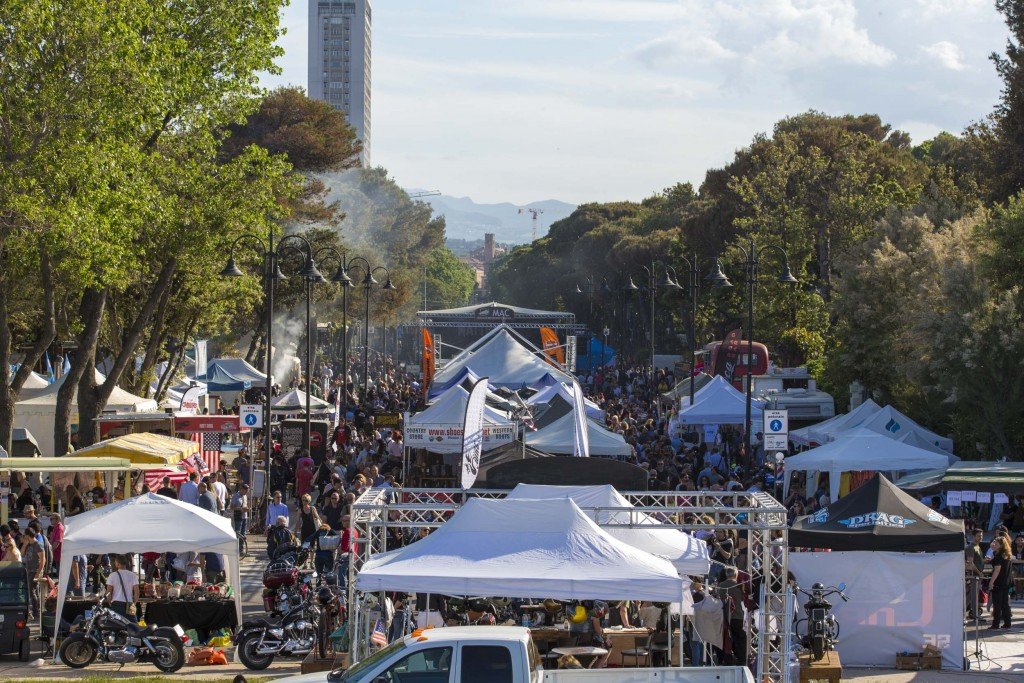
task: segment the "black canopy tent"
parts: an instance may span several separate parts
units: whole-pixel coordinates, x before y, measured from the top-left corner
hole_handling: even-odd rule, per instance
[[[962,551],[966,545],[963,521],[949,519],[927,507],[899,489],[881,474],[876,474],[873,478],[849,494],[814,514],[800,518],[791,527],[788,538],[790,547],[829,549],[839,551],[862,551],[931,552]]]

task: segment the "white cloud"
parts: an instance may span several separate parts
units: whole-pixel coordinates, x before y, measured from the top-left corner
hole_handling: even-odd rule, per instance
[[[895,59],[894,52],[872,40],[866,29],[858,23],[857,8],[852,0],[723,0],[711,3],[701,0],[683,0],[681,5],[684,15],[678,25],[662,36],[639,46],[633,54],[650,66],[673,66],[676,62],[697,57],[705,61],[733,60],[738,54],[749,67],[767,67],[774,70],[796,68],[823,67],[833,64],[848,64],[864,66],[885,66]]]
[[[927,19],[932,19],[952,14],[974,13],[983,10],[989,10],[992,4],[992,0],[916,0],[914,12],[920,17]]]
[[[623,23],[642,22],[657,22],[680,18],[682,14],[680,3],[676,0],[509,0],[502,0],[501,7],[502,12],[511,15],[563,20]]]
[[[940,41],[930,45],[921,47],[921,51],[945,68],[955,71],[962,71],[966,69],[961,49],[954,43],[947,41]]]

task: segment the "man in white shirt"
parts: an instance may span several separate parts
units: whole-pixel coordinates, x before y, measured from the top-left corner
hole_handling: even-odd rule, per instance
[[[182,484],[179,490],[179,500],[190,504],[197,505],[199,497],[198,484],[198,476],[196,472],[190,472],[188,481]]]
[[[228,497],[228,489],[225,483],[222,481],[223,473],[214,474],[213,490],[219,501],[220,509],[223,511],[227,509]]]

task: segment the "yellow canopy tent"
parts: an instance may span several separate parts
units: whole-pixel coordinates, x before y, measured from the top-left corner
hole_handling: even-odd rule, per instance
[[[136,433],[111,438],[83,448],[72,453],[67,457],[80,458],[109,457],[126,459],[139,469],[148,469],[147,465],[162,468],[171,467],[199,451],[199,444],[193,441],[152,433]]]

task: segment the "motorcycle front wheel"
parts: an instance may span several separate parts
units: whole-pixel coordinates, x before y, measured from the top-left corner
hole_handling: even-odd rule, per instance
[[[80,669],[89,666],[96,658],[98,653],[94,644],[85,638],[82,633],[73,633],[63,640],[58,652],[58,656],[63,663],[71,668]]]
[[[256,651],[260,640],[260,632],[254,632],[244,636],[237,644],[237,649],[238,657],[246,667],[251,670],[263,670],[269,667],[274,659],[274,654],[261,654]]]
[[[825,641],[823,636],[818,635],[811,637],[811,649],[814,661],[820,660],[824,657],[825,649]]]
[[[173,673],[180,669],[185,663],[185,656],[182,642],[173,629],[160,629],[155,634],[158,639],[153,642],[154,652],[153,664],[163,673]]]

